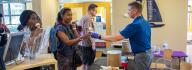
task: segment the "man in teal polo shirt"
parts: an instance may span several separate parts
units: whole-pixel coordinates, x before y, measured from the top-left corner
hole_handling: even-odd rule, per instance
[[[134,54],[134,61],[128,64],[128,70],[148,70],[150,68],[150,64],[151,64],[153,57],[153,53],[152,55],[150,48],[151,50],[151,28],[149,22],[147,20],[146,21],[142,15],[142,5],[139,3],[135,1],[136,2],[129,3],[128,6],[128,15],[133,19],[132,23],[128,24],[119,34],[113,37],[109,36],[102,36],[96,33],[92,33],[92,37],[97,38],[108,41],[112,42],[119,41],[125,39],[129,39],[131,45],[132,51]]]

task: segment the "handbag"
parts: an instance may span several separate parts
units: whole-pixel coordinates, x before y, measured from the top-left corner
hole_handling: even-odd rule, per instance
[[[6,33],[5,34],[5,29],[1,28],[0,29],[0,47],[5,45],[7,43],[7,39],[8,37]]]
[[[79,48],[75,48],[73,55],[73,59],[72,64],[74,67],[78,67],[82,65],[82,60],[80,56],[81,56],[80,51],[80,49]]]

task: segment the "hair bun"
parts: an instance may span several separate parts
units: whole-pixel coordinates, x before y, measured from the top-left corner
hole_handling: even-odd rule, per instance
[[[20,24],[17,28],[18,32],[19,31],[23,30],[24,26]]]

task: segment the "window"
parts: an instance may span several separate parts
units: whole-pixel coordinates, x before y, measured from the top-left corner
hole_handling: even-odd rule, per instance
[[[25,8],[25,4],[19,3],[11,3],[10,5],[11,11],[11,15],[20,15],[21,13]]]
[[[9,10],[8,3],[4,3],[3,5],[3,9],[4,15],[8,15],[9,14]]]
[[[10,30],[12,32],[13,32],[17,31],[17,27],[20,23],[19,19],[20,17],[20,15],[24,10],[29,9],[31,10],[32,8],[32,4],[31,0],[24,0],[26,1],[22,0],[23,1],[15,0],[9,0],[1,2],[2,7],[3,5],[3,11],[2,9],[4,16],[4,22]]]
[[[10,22],[10,20],[9,16],[4,16],[4,20],[6,25],[8,25]]]
[[[21,12],[25,10],[25,4],[21,3],[3,3],[3,8],[4,14],[5,18],[4,16],[5,22],[5,24],[11,25],[20,24],[19,18],[21,13],[23,13]]]

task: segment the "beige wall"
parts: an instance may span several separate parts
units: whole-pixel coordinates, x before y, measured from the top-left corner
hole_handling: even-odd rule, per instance
[[[163,24],[164,22],[165,26],[161,28],[153,28],[152,31],[152,44],[154,44],[158,46],[162,45],[165,41],[170,45],[168,46],[174,50],[177,50],[186,51],[186,47],[187,33],[187,0],[156,0],[158,5],[163,19]],[[111,34],[115,35],[118,34],[119,30],[121,30],[130,22],[131,22],[130,18],[124,18],[123,15],[127,10],[127,4],[132,1],[136,1],[134,0],[113,0],[112,3],[113,8],[112,21],[113,22],[112,25],[113,25],[112,27],[113,33]],[[146,18],[146,1],[144,4],[144,10],[143,14]]]
[[[187,0],[156,0],[158,5],[163,19],[163,23],[166,24],[164,27],[160,28],[153,28],[152,31],[152,44],[159,45],[157,46],[162,45],[162,43],[166,41],[172,49],[176,50],[180,50],[184,51],[186,50],[187,26]],[[57,15],[58,9],[58,4],[57,0],[45,0],[47,1],[41,0],[33,0],[33,10],[34,10],[39,13],[41,17],[43,22],[43,26],[45,27],[52,26],[54,23]],[[112,18],[112,34],[115,35],[121,30],[129,23],[131,22],[131,19],[129,18],[124,18],[123,16],[127,11],[127,4],[132,1],[135,1],[133,0],[113,0],[112,3],[112,11],[113,9]],[[144,4],[144,10],[143,14],[146,18],[146,1]]]
[[[57,16],[58,10],[58,0],[45,0],[47,1],[43,0],[32,0],[32,6],[33,10],[37,12],[41,17],[43,25],[44,28],[48,28],[47,27],[53,26],[53,25],[55,22]]]

